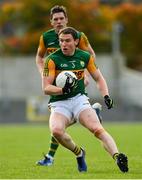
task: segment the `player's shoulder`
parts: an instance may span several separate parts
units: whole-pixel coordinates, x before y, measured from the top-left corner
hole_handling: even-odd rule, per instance
[[[76,53],[80,54],[84,56],[90,56],[91,54],[87,51],[83,50],[79,48],[77,48],[76,51]]]
[[[79,32],[78,34],[79,44],[78,42],[78,47],[80,47],[84,46],[88,47],[89,42],[87,37],[84,32]],[[82,48],[81,47],[81,49],[82,49]]]
[[[48,63],[51,61],[55,63],[56,64],[57,64],[61,61],[58,60],[62,57],[62,53],[61,49],[57,49],[56,51],[50,54],[45,58],[45,62]]]
[[[85,35],[84,32],[78,31],[77,32],[78,39],[79,39]]]
[[[80,58],[81,59],[85,59],[83,60],[88,61],[90,59],[91,55],[90,53],[81,49],[77,48],[76,51],[76,55],[74,55]]]
[[[55,34],[55,30],[54,29],[50,29],[42,33],[43,36],[50,36]]]
[[[81,32],[79,31],[77,31],[77,36],[79,40],[81,37]]]
[[[85,33],[81,31],[77,31],[78,35],[78,37],[79,39],[83,37],[86,37]]]
[[[77,48],[76,51],[75,57],[76,57],[82,61],[86,62],[87,64],[89,60],[91,56],[91,54],[90,53],[81,49]]]

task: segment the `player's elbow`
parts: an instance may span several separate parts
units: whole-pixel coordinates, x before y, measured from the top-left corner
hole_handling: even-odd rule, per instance
[[[43,84],[42,89],[43,93],[46,95],[50,95],[50,93],[49,86],[47,84],[46,88]]]
[[[44,95],[50,95],[48,91],[46,90],[43,91]]]

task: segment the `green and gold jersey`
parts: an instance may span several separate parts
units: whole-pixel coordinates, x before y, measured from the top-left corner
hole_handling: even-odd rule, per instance
[[[53,102],[66,99],[74,96],[80,93],[82,94],[86,94],[85,90],[84,81],[84,70],[86,69],[90,72],[95,72],[95,71],[97,68],[94,62],[94,58],[87,52],[79,49],[77,48],[73,56],[66,56],[62,53],[61,49],[59,49],[53,53],[48,56],[45,60],[45,62],[43,76],[52,76],[56,78],[59,73],[66,70],[71,71],[75,73],[78,79],[78,83],[76,87],[77,88],[74,88],[73,92],[70,93],[66,95],[54,95],[50,96],[50,102]],[[53,86],[54,85],[56,85],[54,80]]]
[[[39,47],[40,51],[42,52],[46,52],[48,56],[51,52],[52,53],[61,47],[59,45],[59,41],[58,34],[54,31],[56,30],[52,29],[48,31],[43,33],[40,38]],[[78,48],[85,50],[88,48],[89,42],[86,36],[83,32],[78,32],[79,43],[78,44]]]
[[[58,35],[55,31],[56,30],[52,29],[48,31],[44,33],[43,32],[43,36],[44,46],[45,46],[47,50],[47,54],[49,54],[55,51],[59,48],[60,48],[59,44],[59,40]]]

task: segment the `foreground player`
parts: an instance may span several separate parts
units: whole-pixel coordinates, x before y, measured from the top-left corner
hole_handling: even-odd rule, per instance
[[[45,55],[47,55],[53,52],[59,48],[60,47],[59,44],[58,33],[62,28],[66,27],[67,23],[68,23],[68,19],[65,7],[61,6],[54,6],[51,10],[50,14],[50,18],[51,24],[53,27],[53,29],[51,29],[41,35],[40,40],[40,41],[36,57],[36,63],[39,71],[42,77],[44,60]],[[45,155],[45,159],[41,160],[37,162],[38,165],[42,165],[49,166],[53,164],[54,156],[58,147],[58,143],[54,137],[52,135],[51,139],[51,143],[50,145],[49,152]],[[79,48],[89,52],[95,57],[95,54],[87,38],[84,33],[80,32],[78,32],[78,35],[79,41],[77,45]],[[100,120],[101,120],[100,112],[101,108],[101,105],[96,103],[92,106],[95,109]],[[88,78],[86,75],[85,80],[85,84],[86,86],[89,82],[88,83]]]
[[[61,48],[54,53],[48,56],[45,62],[44,71],[42,79],[42,88],[45,94],[50,96],[50,101],[51,113],[49,121],[49,126],[51,132],[58,142],[71,151],[76,155],[78,170],[81,172],[87,171],[87,165],[85,161],[85,150],[78,146],[66,132],[66,128],[72,123],[72,119],[77,119],[80,124],[81,124],[89,130],[102,142],[105,149],[115,160],[119,168],[123,172],[128,172],[128,161],[126,155],[119,153],[118,149],[114,140],[108,132],[104,129],[97,116],[95,111],[92,109],[85,92],[84,79],[84,71],[86,67],[92,77],[96,82],[98,88],[109,110],[113,105],[113,101],[110,97],[107,85],[105,80],[99,69],[97,67],[94,62],[94,58],[90,54],[86,52],[76,48],[79,40],[76,30],[70,27],[66,27],[59,32],[59,39]],[[55,79],[58,73],[65,70],[69,70],[74,72],[78,76],[78,80],[71,83],[67,80],[64,88],[62,88],[55,86]],[[72,59],[75,62],[73,67],[71,63]]]

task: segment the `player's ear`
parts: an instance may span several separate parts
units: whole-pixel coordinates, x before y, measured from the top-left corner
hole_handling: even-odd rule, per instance
[[[66,25],[68,22],[68,18],[66,16]]]
[[[79,39],[76,39],[75,42],[76,47],[77,46],[79,42]]]
[[[53,25],[53,22],[51,18],[50,20],[50,24]]]

